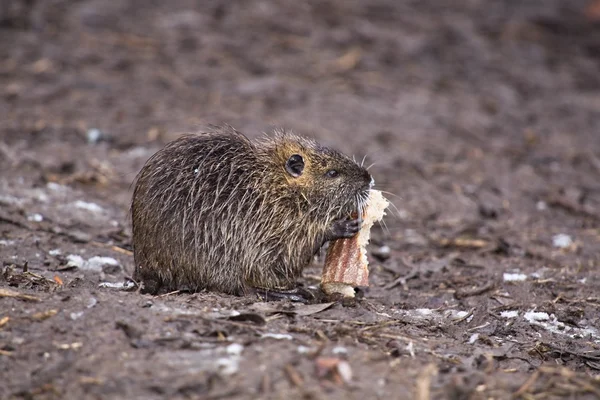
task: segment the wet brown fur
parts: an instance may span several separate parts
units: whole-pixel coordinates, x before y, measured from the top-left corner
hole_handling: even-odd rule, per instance
[[[243,295],[250,288],[282,290],[293,288],[304,267],[309,264],[313,255],[328,238],[328,230],[334,220],[361,208],[367,197],[371,178],[366,170],[341,153],[321,146],[314,141],[281,131],[254,143],[232,128],[215,128],[206,133],[184,136],[172,142],[149,159],[137,177],[131,208],[135,265],[134,279],[142,281],[149,292],[183,289],[195,291],[203,289]],[[294,178],[285,169],[286,160],[293,154],[302,155],[305,165],[302,175]],[[339,176],[333,179],[325,175],[329,169],[339,170]]]

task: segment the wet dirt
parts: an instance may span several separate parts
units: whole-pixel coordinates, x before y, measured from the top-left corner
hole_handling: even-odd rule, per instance
[[[0,277],[0,398],[70,399],[249,398],[390,398],[411,399],[600,398],[600,6],[597,2],[570,0],[436,2],[432,1],[220,1],[7,1],[0,6]],[[367,160],[377,184],[394,204],[382,227],[374,227],[370,246],[371,284],[358,302],[317,305],[260,302],[255,299],[208,293],[149,296],[121,289],[133,271],[128,214],[132,180],[148,157],[179,134],[226,122],[252,137],[281,126]],[[322,258],[304,272],[303,285],[318,285]]]

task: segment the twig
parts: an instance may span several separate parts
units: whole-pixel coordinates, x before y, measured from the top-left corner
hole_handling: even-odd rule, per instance
[[[481,287],[469,290],[457,290],[454,295],[458,299],[479,295],[491,290],[495,288],[496,284],[495,282],[491,282]]]
[[[536,370],[519,389],[513,394],[513,398],[516,398],[526,393],[537,380],[539,378],[540,372],[539,370]]]
[[[290,364],[286,364],[288,365],[285,365],[284,369],[288,378],[293,385],[297,387],[301,387],[304,383],[302,378],[298,371]]]
[[[418,400],[431,400],[431,392],[430,388],[432,379],[438,372],[436,364],[429,364],[423,369],[417,378],[416,386],[415,390],[416,394],[415,398]]]

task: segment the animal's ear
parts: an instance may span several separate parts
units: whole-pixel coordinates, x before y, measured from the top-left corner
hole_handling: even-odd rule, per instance
[[[286,162],[285,167],[286,171],[293,177],[297,177],[301,176],[304,168],[304,161],[301,155],[297,154],[293,154],[295,155],[290,156]]]

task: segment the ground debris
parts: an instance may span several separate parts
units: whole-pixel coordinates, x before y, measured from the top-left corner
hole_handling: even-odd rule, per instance
[[[286,364],[284,368],[285,373],[287,377],[291,384],[297,387],[301,387],[304,383],[304,378],[303,380],[302,376],[294,366],[290,364]]]
[[[522,385],[513,395],[514,398],[527,398],[530,396],[553,398],[565,398],[587,394],[591,394],[597,398],[600,398],[600,379],[590,377],[580,373],[575,372],[565,367],[547,366],[542,366],[535,371]]]
[[[5,288],[0,288],[0,297],[7,297],[14,298],[22,300],[36,302],[40,302],[41,300],[40,298],[33,296],[21,293],[14,290],[9,289]]]
[[[348,362],[342,359],[335,357],[319,357],[315,359],[317,378],[329,380],[338,385],[344,384],[348,384],[352,382],[352,370]]]
[[[26,271],[18,271],[15,265],[9,265],[4,268],[2,275],[3,280],[7,282],[9,285],[24,288],[34,289],[44,291],[52,291],[61,286],[56,280],[47,278],[42,275],[25,270]]]
[[[35,313],[30,317],[34,320],[38,321],[42,321],[52,317],[59,313],[57,309],[52,309],[42,312]]]
[[[280,304],[265,302],[256,302],[249,308],[255,311],[262,312],[266,314],[278,314],[276,313],[303,316],[308,316],[316,314],[325,310],[332,306],[336,302],[330,302],[318,304],[311,304],[307,305],[301,304]]]

